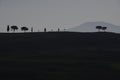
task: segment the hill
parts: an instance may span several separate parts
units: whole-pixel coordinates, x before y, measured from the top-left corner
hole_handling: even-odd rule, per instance
[[[15,51],[16,54],[16,51],[23,52],[27,51],[29,55],[32,50],[34,51],[36,50],[41,51],[50,50],[54,51],[64,49],[62,48],[66,49],[73,48],[71,49],[88,47],[89,49],[93,47],[95,47],[97,49],[101,48],[102,49],[110,49],[110,50],[115,48],[116,49],[120,47],[119,44],[120,44],[119,39],[120,41],[120,36],[119,34],[111,33],[102,32],[98,33],[97,32],[95,33],[85,33],[69,32],[50,32],[44,33],[40,32],[42,33],[14,33],[6,34],[8,33],[4,34],[5,33],[1,34],[0,33],[0,37],[1,51],[0,52],[7,53],[7,50],[9,54],[12,50],[12,54]],[[69,51],[68,49],[67,51]],[[21,52],[20,54],[22,54]]]
[[[107,31],[109,32],[113,32],[120,33],[120,26],[114,25],[113,24],[101,21],[96,21],[98,22],[88,22],[84,23],[79,26],[78,26],[68,29],[68,31],[79,32],[94,32],[98,31],[96,30],[96,26],[100,26],[107,27]]]
[[[68,32],[42,32],[40,33],[0,33],[0,72],[0,79],[19,80],[32,80],[30,79],[39,80],[51,80],[49,79],[56,80],[78,80],[82,79],[86,80],[91,79],[96,79],[100,80],[107,79],[111,80],[114,79],[118,79],[120,75],[119,76],[120,68],[120,58],[119,60],[120,54],[120,34],[103,32],[88,33]]]

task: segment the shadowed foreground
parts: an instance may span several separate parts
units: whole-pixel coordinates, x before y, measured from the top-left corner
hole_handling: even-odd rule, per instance
[[[12,80],[63,80],[87,80],[91,79],[96,80],[105,80],[103,79],[109,80],[116,79],[120,79],[120,34],[110,33],[84,33],[64,32],[48,32],[44,33],[12,33],[8,34],[2,33],[0,35],[0,79],[5,80],[3,79]]]

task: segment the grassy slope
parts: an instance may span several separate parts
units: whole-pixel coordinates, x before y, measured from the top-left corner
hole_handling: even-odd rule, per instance
[[[58,32],[60,33],[54,32],[50,32],[48,33],[12,33],[8,34],[2,33],[0,35],[0,65],[1,63],[0,70],[0,78],[7,78],[13,80],[13,79],[18,80],[23,80],[23,79],[27,80],[33,79],[40,80],[50,80],[48,79],[57,80],[69,80],[92,79],[110,79],[114,78],[114,79],[119,77],[119,73],[120,67],[119,68],[120,62],[120,58],[119,60],[120,54],[120,34],[110,33],[84,33],[64,32]]]

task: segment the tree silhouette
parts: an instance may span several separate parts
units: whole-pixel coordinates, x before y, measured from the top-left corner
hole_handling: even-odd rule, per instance
[[[60,28],[58,28],[58,32],[60,32]]]
[[[44,32],[46,32],[46,28],[44,28]]]
[[[15,32],[15,30],[18,30],[18,27],[13,25],[12,27],[11,25],[11,29]]]
[[[96,26],[96,30],[97,28],[99,33],[102,28],[102,26]]]
[[[31,27],[31,32],[33,32],[33,27]]]
[[[102,29],[105,33],[105,30],[108,28],[106,27],[102,27]]]
[[[10,28],[8,24],[7,27],[7,32],[9,32]]]
[[[21,27],[21,31],[25,31],[23,32],[30,30],[26,27]]]

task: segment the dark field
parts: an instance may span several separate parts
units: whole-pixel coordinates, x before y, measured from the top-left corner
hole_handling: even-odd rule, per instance
[[[120,79],[120,34],[102,32],[98,33],[85,33],[65,32],[43,32],[39,33],[0,33],[0,80],[52,80],[102,80],[113,80]]]

